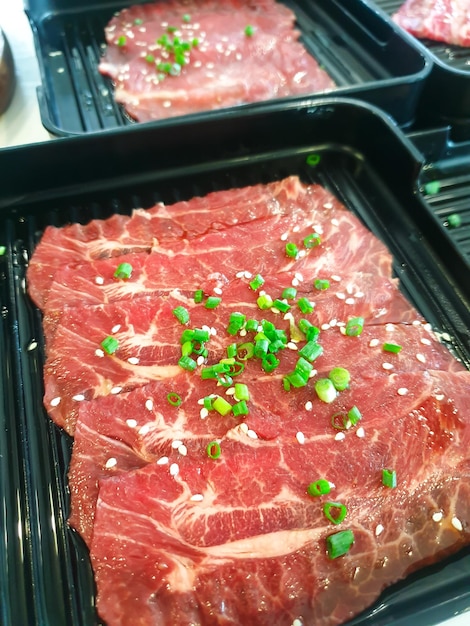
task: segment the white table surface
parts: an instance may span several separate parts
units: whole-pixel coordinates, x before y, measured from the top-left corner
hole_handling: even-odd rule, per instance
[[[0,148],[47,141],[52,139],[41,123],[36,94],[36,89],[40,82],[40,76],[30,26],[24,11],[22,0],[0,0],[0,25],[9,40],[13,53],[16,68],[17,84],[15,93],[12,102],[7,110],[0,118]],[[439,626],[470,626],[470,611],[464,615],[459,615],[444,622]]]

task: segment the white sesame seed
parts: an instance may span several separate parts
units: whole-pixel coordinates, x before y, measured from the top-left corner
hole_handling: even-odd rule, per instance
[[[443,515],[442,511],[437,511],[439,512],[435,512],[432,516],[432,520],[437,523],[441,521],[443,519]]]
[[[302,249],[298,251],[297,258],[304,258],[306,255],[306,250]]]
[[[341,300],[345,300],[346,298],[345,294],[341,292],[337,292],[336,295],[337,298]]]
[[[247,436],[253,439],[257,439],[258,437],[255,431],[251,429],[248,429],[247,433],[246,431]]]
[[[313,405],[312,401],[307,401],[305,404],[305,408],[307,411],[311,411],[313,409]]]
[[[95,283],[98,285],[103,285],[104,283],[104,278],[100,276],[96,276],[98,277],[95,277]]]
[[[369,343],[369,347],[377,347],[379,345],[380,341],[378,339],[374,338],[375,339],[371,339]]]
[[[345,434],[343,432],[339,432],[335,435],[334,439],[337,441],[340,441],[345,439]]]
[[[122,387],[118,386],[114,387],[110,390],[110,393],[114,395],[118,394],[122,391]]]
[[[395,330],[395,326],[393,324],[389,323],[385,325],[385,330],[388,332],[393,332]]]
[[[221,288],[217,287],[216,286],[213,290],[213,292],[217,295],[222,295],[223,292]]]
[[[171,444],[171,446],[173,449],[177,449],[184,443],[180,440],[173,440]]]
[[[247,330],[244,328],[239,331],[239,336],[243,337],[247,335]]]
[[[72,399],[78,402],[84,401],[85,400],[85,396],[82,394],[76,394],[78,395],[74,395]]]
[[[296,233],[299,232],[300,228],[299,225],[295,225],[292,230]]]
[[[190,501],[197,502],[203,501],[204,497],[203,494],[195,494],[190,497]]]
[[[340,329],[340,333],[343,335],[347,334],[346,333],[345,326],[341,324]]]
[[[322,235],[324,231],[322,225],[320,224],[313,226],[313,230],[320,235]]]
[[[237,277],[235,278],[240,278],[244,277],[244,271],[241,271],[237,272],[235,276]]]
[[[296,438],[299,444],[304,444],[305,442],[305,434],[300,431],[296,433]]]
[[[359,427],[356,432],[356,436],[360,438],[364,438],[365,436],[365,431],[363,427]]]
[[[208,409],[204,407],[200,409],[200,417],[201,419],[205,419],[208,417],[209,413]]]
[[[117,459],[113,457],[111,457],[106,461],[105,468],[109,469],[117,465]]]
[[[210,329],[210,334],[211,336],[215,336],[217,335],[217,331],[216,328],[212,327]]]
[[[188,451],[186,446],[183,444],[178,447],[178,453],[182,456],[186,456]]]
[[[249,429],[248,425],[246,423],[242,422],[239,426],[240,431],[245,434],[247,434]]]
[[[397,390],[398,395],[403,396],[407,395],[409,391],[408,388],[404,387],[402,387]]]
[[[147,399],[145,403],[145,407],[148,411],[152,411],[153,409],[154,404],[152,399]]]
[[[210,333],[210,329],[211,330],[209,326],[207,325],[202,325],[202,330],[203,330]]]
[[[416,355],[416,359],[420,362],[424,364],[425,362],[426,364],[426,359],[424,355],[420,353],[417,353]]]
[[[463,530],[463,526],[461,521],[455,516],[453,516],[451,522],[452,525],[456,530],[461,531]]]
[[[427,324],[423,324],[425,325],[423,326],[426,331],[430,332],[432,331],[432,327],[430,323],[425,323]]]
[[[252,273],[248,271],[245,271],[244,273],[244,277],[247,279],[251,279],[252,277]]]
[[[330,328],[329,324],[327,323],[325,323],[321,325],[321,330],[329,330]]]
[[[300,285],[300,281],[296,278],[293,278],[291,282],[291,285],[294,287],[298,287]]]
[[[440,402],[444,400],[445,396],[444,394],[437,394],[436,396],[435,394],[435,399]]]
[[[289,342],[288,342],[286,347],[290,349],[295,351],[299,349],[298,348],[297,344],[291,341]]]
[[[364,297],[364,293],[360,291],[357,291],[354,295],[355,298],[362,298]]]
[[[156,461],[157,466],[158,465],[164,465],[168,464],[169,460],[170,459],[166,456],[164,456],[160,458]]]
[[[334,282],[339,282],[341,281],[341,277],[338,275],[332,275],[331,278]]]
[[[299,619],[297,618],[292,622],[292,626],[303,626],[303,622]]]
[[[329,326],[331,327],[335,327],[337,324],[337,319],[332,319],[331,321],[330,319]]]
[[[27,349],[29,351],[35,350],[38,346],[38,344],[37,342],[33,340],[28,346]]]
[[[199,355],[197,358],[196,362],[198,366],[199,366],[203,365],[205,361],[205,357],[203,355]]]
[[[312,369],[309,374],[309,378],[312,378],[318,374],[316,373],[318,373],[316,369]]]
[[[138,430],[139,435],[144,436],[150,432],[150,426],[149,424],[145,424]]]
[[[135,428],[137,426],[137,422],[136,420],[131,418],[126,420],[126,424],[131,428]]]
[[[235,394],[235,387],[230,387],[225,391],[226,395],[231,396]]]
[[[50,404],[52,407],[56,407],[60,404],[61,400],[61,398],[60,397],[56,397],[51,400]]]
[[[128,362],[133,365],[137,365],[140,361],[140,359],[136,357],[130,357],[129,359],[128,357]]]
[[[422,344],[428,346],[432,343],[430,339],[426,337],[422,337],[420,341],[421,341]]]
[[[345,304],[350,305],[356,304],[355,303],[355,302],[354,298],[350,297],[349,297],[345,299]]]
[[[121,326],[122,325],[118,324],[116,325],[111,329],[111,333],[114,334],[118,332],[121,328]]]
[[[172,463],[169,468],[169,472],[171,476],[176,476],[179,472],[179,465],[176,463]]]
[[[385,363],[382,363],[382,368],[385,370],[392,370],[394,368],[393,364],[387,362],[383,362]]]
[[[286,241],[288,238],[288,233],[282,233],[280,237],[281,241]]]
[[[412,325],[415,326],[420,326],[421,324],[420,320],[413,320]]]
[[[98,348],[98,349],[95,350],[95,355],[100,358],[103,358],[105,354],[104,351]]]

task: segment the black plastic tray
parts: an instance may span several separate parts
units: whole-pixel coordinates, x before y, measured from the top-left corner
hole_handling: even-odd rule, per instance
[[[424,39],[418,41],[429,55],[433,63],[433,68],[426,82],[418,107],[418,117],[422,125],[433,126],[448,124],[452,126],[454,138],[461,140],[470,139],[470,48],[466,48],[430,40]],[[389,16],[396,12],[405,0],[374,0],[375,4]]]
[[[229,124],[223,112],[197,123],[185,120],[171,128],[166,126],[136,127],[132,134],[123,129],[102,134],[100,141],[89,135],[0,151],[0,244],[7,248],[0,258],[0,350],[0,550],[0,623],[41,626],[92,626],[98,623],[94,605],[94,584],[86,547],[66,523],[68,503],[66,478],[71,442],[48,418],[42,405],[44,348],[40,313],[27,297],[25,281],[26,265],[45,226],[102,218],[117,212],[128,213],[133,207],[148,207],[160,200],[171,202],[217,189],[268,181],[294,173],[328,187],[389,246],[403,290],[439,332],[448,338],[449,346],[470,369],[470,296],[460,289],[451,267],[445,265],[426,239],[434,233],[434,219],[414,192],[424,157],[385,114],[363,103],[333,98],[291,107],[272,106],[262,111],[245,110]],[[421,571],[386,591],[375,605],[351,622],[351,626],[406,624],[429,626],[469,608],[470,604],[470,548],[439,564]],[[306,156],[313,152],[322,155],[316,168],[306,165]]]
[[[338,85],[335,95],[359,97],[384,109],[403,127],[409,127],[414,120],[417,103],[424,81],[431,69],[431,62],[411,38],[407,38],[398,27],[372,10],[364,0],[314,0],[281,0],[295,11],[303,42],[309,51],[322,64]],[[112,82],[98,73],[97,65],[104,48],[104,28],[115,11],[139,1],[111,0],[25,0],[25,6],[33,30],[42,83],[37,92],[43,124],[50,133],[60,136],[92,132],[135,124],[113,100]],[[237,111],[247,106],[258,107],[263,104],[236,106]],[[204,119],[205,114],[197,114],[195,119]],[[301,100],[293,97],[284,101]]]

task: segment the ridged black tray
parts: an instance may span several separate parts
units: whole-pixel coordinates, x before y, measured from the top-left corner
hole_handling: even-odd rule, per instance
[[[470,49],[426,39],[419,41],[433,62],[433,68],[426,82],[418,108],[419,121],[421,125],[430,127],[448,123],[452,128],[454,138],[458,140],[470,139]],[[401,0],[375,0],[370,4],[374,4],[389,16],[393,15],[404,2]]]
[[[431,67],[429,59],[410,38],[404,37],[400,29],[374,11],[365,0],[316,0],[281,0],[295,12],[303,43],[337,83],[337,95],[357,97],[383,108],[404,128],[413,123],[420,92]],[[42,123],[54,135],[63,136],[136,125],[114,101],[112,81],[99,75],[97,66],[104,47],[104,28],[116,10],[132,4],[139,4],[138,0],[128,3],[121,0],[25,0],[25,6],[33,31],[42,82],[38,94]],[[247,106],[259,107],[261,104],[236,106],[237,111]],[[194,119],[204,119],[205,114],[197,114]],[[299,97],[284,101],[300,101]]]
[[[446,340],[451,350],[470,368],[470,294],[461,287],[456,271],[431,244],[436,232],[436,220],[419,193],[419,175],[426,158],[386,115],[368,105],[341,99],[323,99],[313,104],[308,101],[287,107],[273,105],[262,111],[246,110],[228,124],[225,113],[216,113],[208,120],[196,123],[187,120],[172,126],[136,127],[132,134],[123,129],[103,134],[100,141],[89,135],[0,151],[0,233],[5,252],[0,258],[0,349],[0,561],[0,621],[1,625],[64,626],[92,626],[99,623],[94,606],[95,590],[86,547],[66,523],[68,504],[66,475],[72,441],[51,423],[42,405],[44,351],[41,316],[28,297],[25,282],[27,263],[44,228],[49,224],[59,225],[130,212],[135,207],[148,207],[160,200],[171,202],[219,189],[271,180],[298,173],[306,182],[319,182],[331,190],[387,244],[394,257],[394,267],[404,292]],[[376,604],[352,621],[350,626],[432,625],[470,607],[470,550],[466,550],[438,565],[423,570],[387,590]],[[306,166],[306,156],[314,152],[322,156],[318,167]],[[166,146],[165,150],[152,150],[155,145]]]

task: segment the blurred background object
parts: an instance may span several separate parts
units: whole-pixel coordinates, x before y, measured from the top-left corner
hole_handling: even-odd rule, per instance
[[[2,29],[0,27],[0,116],[7,109],[12,99],[16,82],[15,70],[13,57],[9,43]]]

